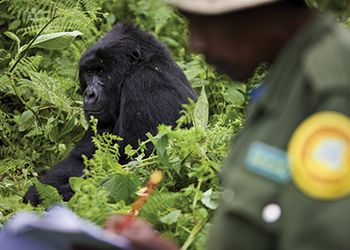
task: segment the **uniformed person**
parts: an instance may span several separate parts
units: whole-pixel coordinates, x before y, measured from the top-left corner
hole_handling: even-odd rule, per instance
[[[220,205],[215,214],[213,227],[208,240],[208,248],[215,250],[227,249],[238,250],[350,250],[350,244],[350,79],[350,32],[335,22],[333,17],[316,13],[308,8],[302,0],[173,0],[174,5],[189,19],[190,45],[193,50],[205,55],[207,61],[221,71],[236,80],[246,80],[252,75],[256,67],[263,62],[272,63],[272,67],[265,81],[265,86],[250,108],[244,128],[235,139],[230,155],[222,171],[224,189]],[[162,249],[157,243],[157,237],[151,233],[149,237],[140,241],[142,235],[134,231],[129,238],[138,243],[136,249]],[[113,222],[116,226],[120,220],[112,219],[109,228],[113,230]]]

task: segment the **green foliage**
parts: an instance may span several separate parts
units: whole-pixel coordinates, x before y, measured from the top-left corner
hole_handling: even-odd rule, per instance
[[[35,40],[31,46],[33,49],[34,47],[41,48],[51,50],[58,50],[63,49],[67,47],[73,42],[74,38],[75,38],[82,35],[82,33],[78,31],[73,31],[71,32],[58,32],[42,35],[41,35]]]
[[[172,238],[184,249],[203,249],[210,225],[209,221],[217,205],[217,199],[221,188],[217,174],[228,151],[230,139],[243,124],[245,107],[249,91],[263,79],[267,66],[262,66],[248,83],[233,83],[227,77],[217,74],[204,61],[203,56],[191,54],[187,49],[187,32],[185,20],[162,0],[41,0],[2,0],[0,4],[0,109],[0,225],[6,222],[12,214],[22,209],[42,211],[55,202],[64,203],[81,216],[102,225],[107,217],[116,213],[127,213],[139,189],[145,185],[153,170],[163,170],[164,179],[141,211],[140,216],[150,221],[162,235]],[[37,181],[38,176],[66,156],[87,128],[88,124],[82,111],[82,99],[79,90],[77,67],[81,53],[95,42],[117,22],[122,20],[136,23],[143,29],[152,33],[166,45],[199,94],[198,102],[186,105],[175,129],[160,125],[158,134],[141,143],[138,148],[126,147],[125,152],[131,160],[127,165],[118,164],[119,148],[115,142],[123,139],[111,134],[95,135],[93,141],[97,149],[92,159],[85,159],[86,170],[83,178],[71,177],[70,182],[75,194],[69,202],[63,202],[56,190]],[[22,196],[32,183],[36,186],[44,203],[36,208],[22,203]],[[156,151],[148,158],[143,158],[146,143],[153,143]],[[325,8],[324,1],[309,0],[310,4]],[[347,1],[335,1],[338,6],[347,6]],[[347,11],[341,11],[339,15],[345,20]],[[92,128],[96,130],[96,121],[91,119]],[[193,124],[192,128],[186,128],[185,124]]]
[[[71,178],[70,183],[75,194],[72,198],[67,205],[81,217],[89,219],[97,224],[102,225],[107,217],[111,215],[120,209],[121,211],[124,206],[122,201],[119,203],[109,202],[109,194],[107,190],[101,186],[96,186],[95,181],[90,179],[75,178]]]
[[[194,125],[195,127],[199,127],[204,129],[207,127],[208,123],[209,110],[209,106],[206,94],[204,88],[202,88],[201,92],[198,98],[198,100],[195,106],[194,111],[194,115],[193,113],[194,119]]]
[[[61,200],[52,189],[34,181],[36,177],[65,156],[72,148],[87,127],[81,107],[81,98],[78,92],[77,73],[77,64],[80,55],[86,46],[84,40],[77,40],[77,35],[83,34],[91,37],[98,32],[95,23],[102,18],[97,18],[99,4],[95,1],[77,1],[61,1],[57,3],[50,1],[0,1],[0,8],[7,11],[8,15],[1,13],[0,18],[1,31],[5,31],[0,37],[1,50],[0,71],[0,169],[0,200],[1,212],[0,221],[4,222],[14,212],[23,207],[22,198],[25,191],[30,185],[35,183],[44,199],[44,206],[48,206],[53,202]],[[11,206],[5,205],[11,200]]]
[[[34,180],[34,185],[39,194],[39,195],[43,201],[42,204],[45,207],[49,207],[56,203],[62,202],[60,195],[57,190],[53,187],[52,186],[43,184],[37,180]]]
[[[307,3],[311,6],[320,10],[325,11],[329,10],[335,12],[339,17],[342,21],[349,23],[350,7],[350,1],[348,0],[306,0]]]

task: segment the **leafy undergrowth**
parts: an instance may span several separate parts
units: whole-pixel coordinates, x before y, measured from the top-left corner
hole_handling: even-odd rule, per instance
[[[150,174],[156,170],[162,170],[164,176],[163,180],[141,211],[140,216],[145,218],[153,224],[162,234],[175,240],[186,248],[205,234],[211,215],[217,204],[218,193],[220,189],[218,178],[218,172],[220,168],[220,164],[227,152],[229,139],[235,126],[220,126],[219,122],[214,125],[206,127],[196,126],[189,129],[179,129],[173,130],[167,126],[160,126],[158,135],[154,136],[149,135],[151,141],[155,146],[156,155],[143,159],[142,148],[136,150],[138,156],[133,158],[131,162],[123,166],[118,163],[118,148],[110,142],[117,140],[116,136],[110,134],[98,135],[93,139],[98,149],[92,159],[84,161],[87,167],[85,178],[71,178],[70,182],[76,194],[67,204],[81,216],[89,219],[99,224],[103,224],[105,218],[114,213],[125,214],[130,208],[131,203],[135,200],[137,191],[148,182]],[[136,151],[129,148],[128,153],[134,155]],[[42,193],[47,192],[43,188]]]

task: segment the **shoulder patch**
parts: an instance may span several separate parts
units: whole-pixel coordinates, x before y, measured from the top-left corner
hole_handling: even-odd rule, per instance
[[[294,182],[299,189],[311,197],[326,200],[341,198],[350,194],[350,119],[346,116],[340,113],[334,112],[319,112],[304,120],[294,133],[291,138],[288,148],[288,153],[291,175]]]
[[[279,183],[287,183],[289,180],[289,168],[288,164],[287,155],[285,151],[268,144],[259,141],[255,141],[250,145],[247,153],[245,157],[244,164],[248,170],[257,174],[268,178]]]

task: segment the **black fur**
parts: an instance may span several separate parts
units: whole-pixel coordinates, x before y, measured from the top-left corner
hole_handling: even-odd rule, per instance
[[[165,47],[150,34],[143,32],[133,25],[121,23],[114,27],[98,42],[86,51],[81,57],[79,74],[81,88],[84,94],[84,113],[89,118],[91,114],[98,119],[98,132],[109,131],[125,139],[120,143],[120,152],[123,152],[124,147],[129,144],[136,148],[139,140],[146,140],[146,132],[156,133],[158,124],[166,124],[174,126],[183,104],[188,102],[188,98],[196,100],[196,95],[182,71],[172,59]],[[68,182],[70,176],[82,176],[84,167],[81,155],[85,154],[90,159],[96,149],[91,141],[92,131],[89,129],[71,152],[68,157],[61,161],[48,172],[41,180],[42,182],[56,187],[65,200],[69,200],[73,194]],[[31,187],[24,197],[24,202],[31,202],[34,206],[41,202],[34,187]],[[120,163],[125,164],[128,160],[125,155],[121,154]],[[153,146],[149,145],[146,154],[150,155]]]

